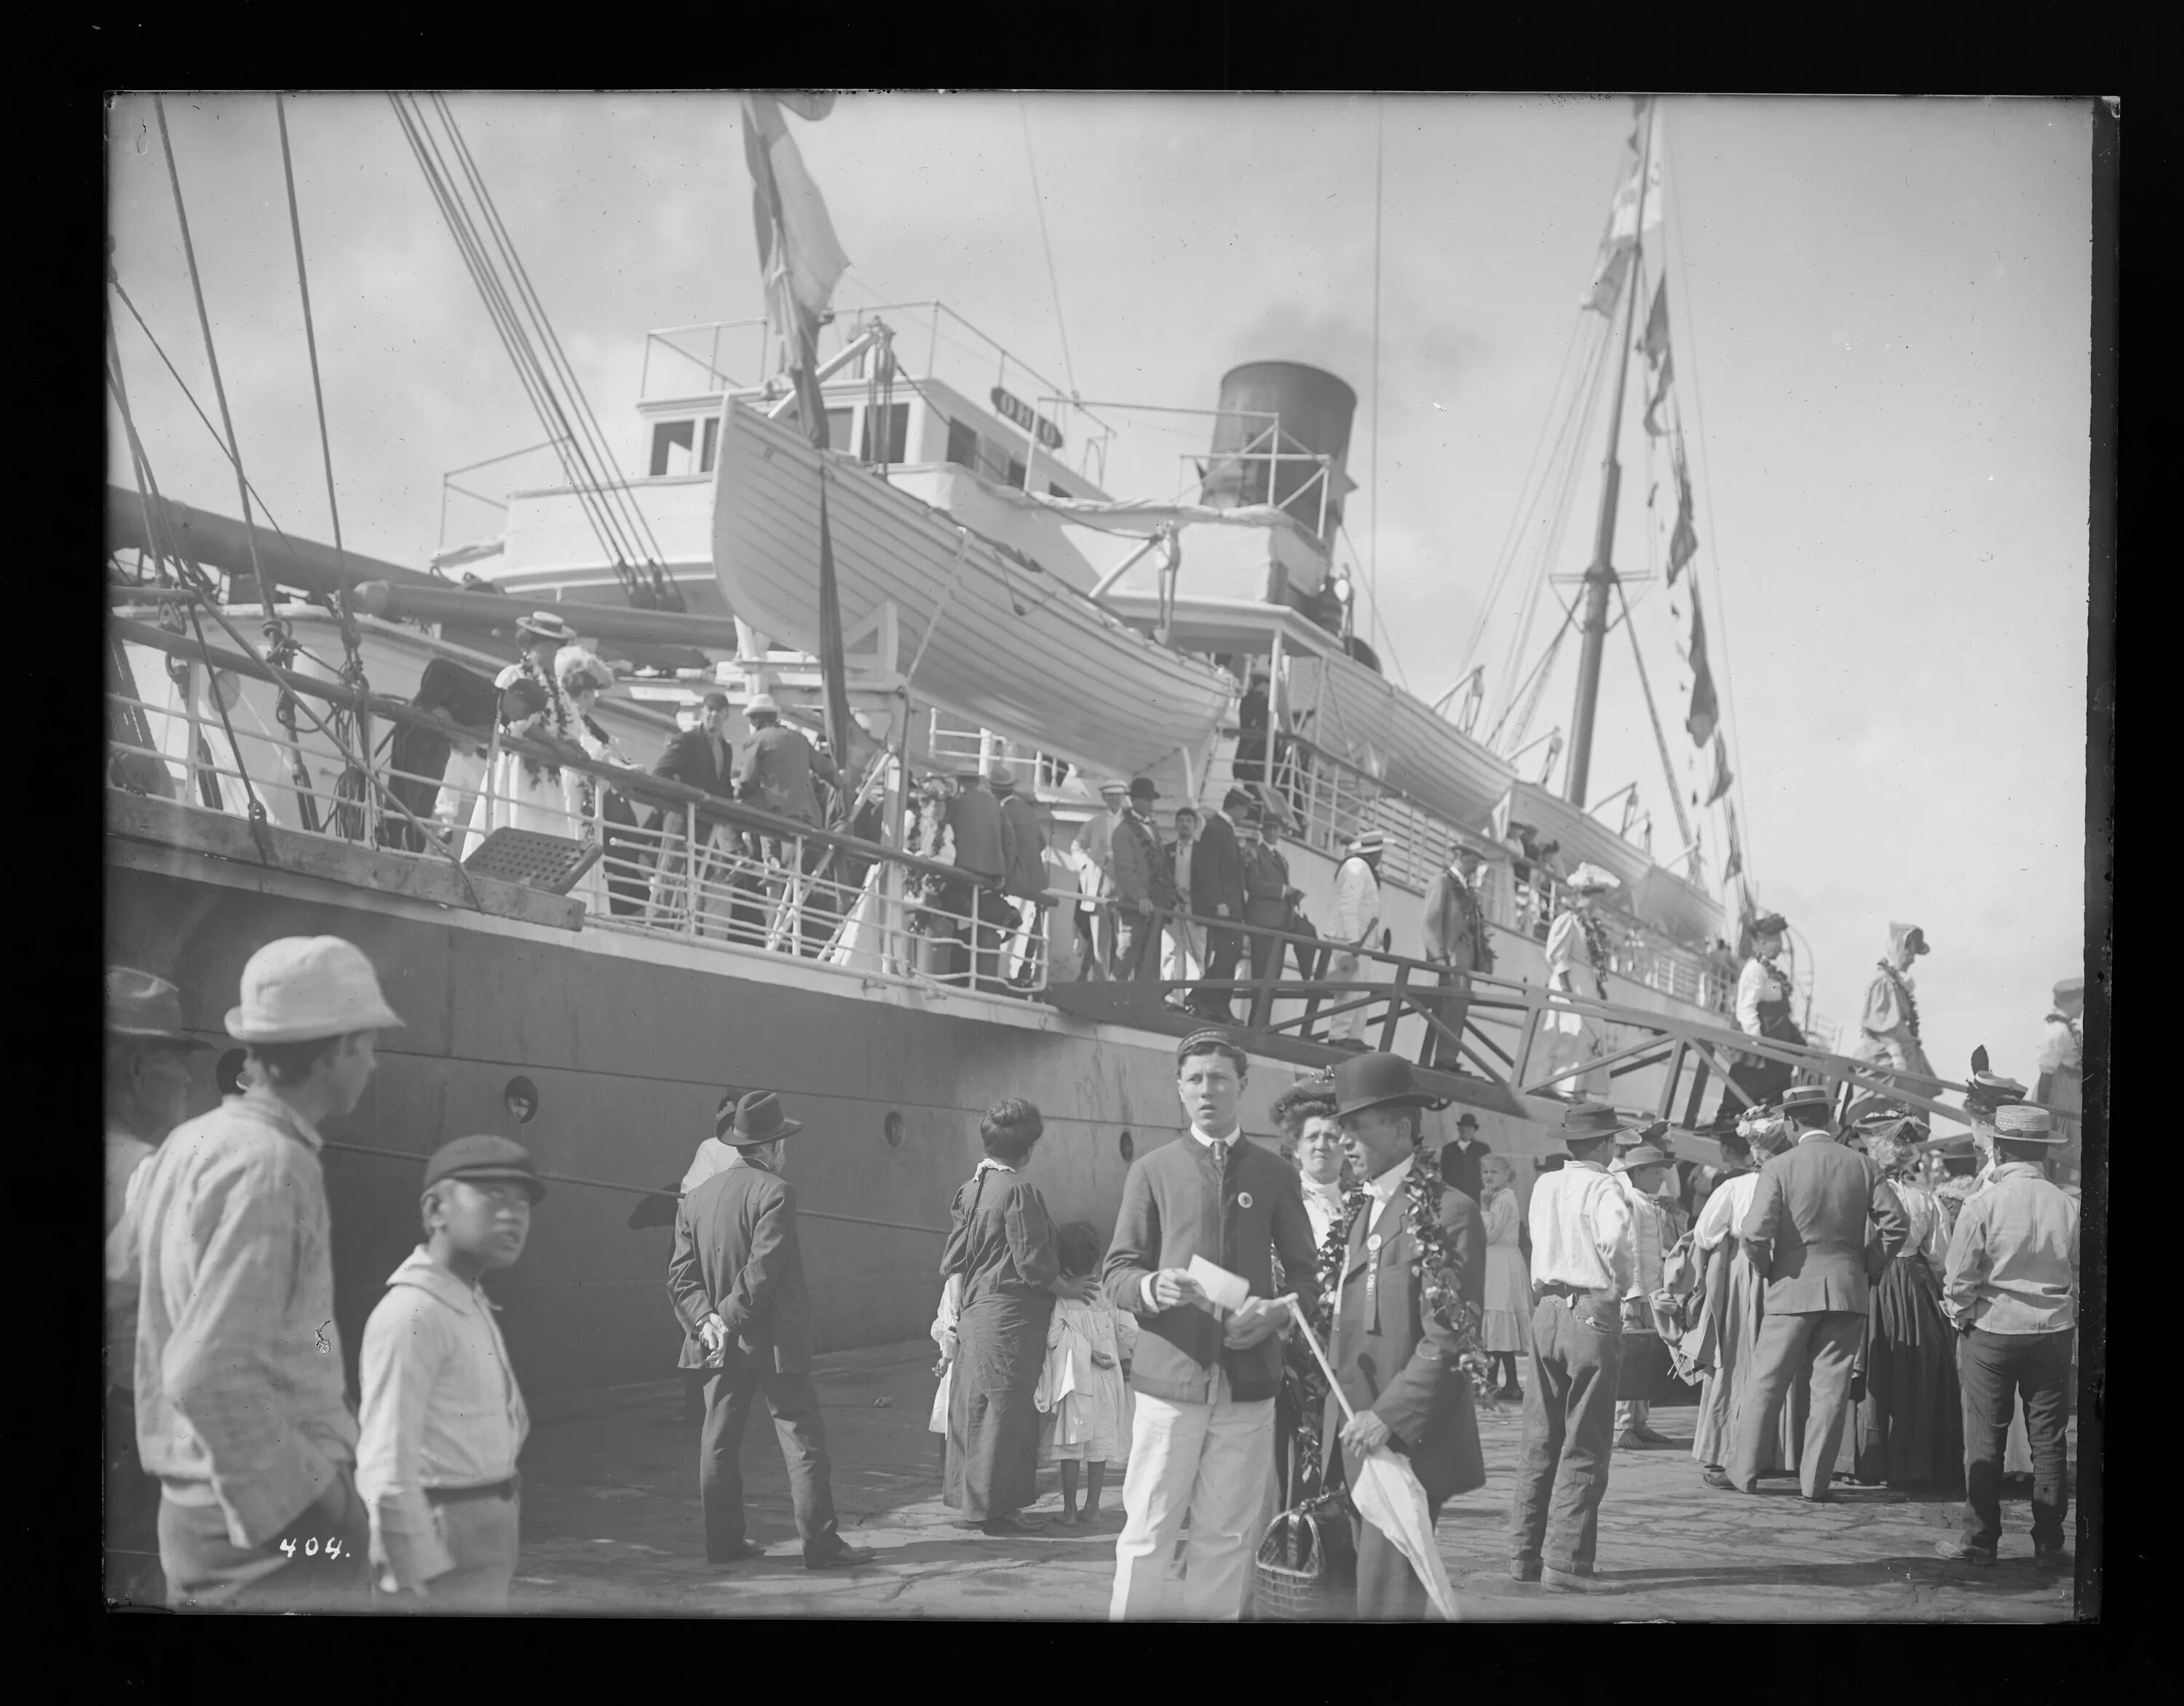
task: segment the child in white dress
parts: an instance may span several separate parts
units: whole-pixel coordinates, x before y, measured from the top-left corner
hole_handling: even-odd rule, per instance
[[[1046,1361],[1034,1392],[1034,1403],[1043,1415],[1040,1461],[1060,1465],[1063,1525],[1095,1522],[1107,1464],[1125,1462],[1132,1425],[1132,1403],[1127,1377],[1136,1346],[1137,1325],[1134,1316],[1114,1309],[1097,1292],[1087,1302],[1058,1298],[1049,1324]],[[1092,1227],[1078,1222],[1061,1229],[1056,1242],[1062,1271],[1069,1278],[1088,1278],[1096,1272],[1104,1252]],[[1085,1495],[1081,1515],[1077,1505],[1079,1464],[1084,1465]]]
[[[934,1322],[928,1331],[941,1353],[933,1371],[938,1377],[938,1387],[928,1423],[928,1431],[941,1436],[940,1459],[944,1478],[946,1471],[946,1441],[953,1363],[957,1351],[956,1323],[959,1316],[961,1275],[952,1273],[947,1279]]]

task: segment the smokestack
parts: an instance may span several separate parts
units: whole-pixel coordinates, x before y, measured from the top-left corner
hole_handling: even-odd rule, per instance
[[[1357,397],[1347,383],[1322,370],[1298,363],[1270,361],[1240,364],[1224,375],[1203,497],[1208,506],[1227,508],[1267,503],[1284,508],[1307,531],[1315,533],[1330,552],[1341,520],[1344,497],[1354,487],[1344,471]],[[1329,458],[1325,487],[1315,483],[1321,468],[1314,457]]]

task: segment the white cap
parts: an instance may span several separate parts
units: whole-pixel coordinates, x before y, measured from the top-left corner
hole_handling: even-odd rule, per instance
[[[283,1042],[321,1040],[358,1031],[399,1027],[404,1023],[386,1003],[372,965],[360,949],[343,938],[328,936],[280,938],[259,948],[245,965],[241,981],[241,1004],[228,1012],[225,1025],[230,1036],[242,1042]]]
[[[766,693],[760,693],[751,697],[744,707],[746,717],[755,714],[773,713],[778,715],[778,705],[772,695]]]

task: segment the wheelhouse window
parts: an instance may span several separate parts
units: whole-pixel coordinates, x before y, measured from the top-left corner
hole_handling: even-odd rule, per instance
[[[951,420],[948,423],[948,436],[945,458],[948,462],[976,470],[980,467],[980,440],[974,426]]]
[[[656,422],[653,431],[649,471],[653,478],[690,472],[691,453],[695,438],[695,423],[692,420]],[[709,448],[712,441],[709,433]]]
[[[714,469],[717,450],[720,420],[718,416],[707,419],[705,422],[699,470],[699,473],[709,473]]]
[[[864,410],[860,457],[866,463],[882,462],[891,464],[905,461],[907,452],[910,406],[906,402],[890,404],[884,411]],[[885,430],[877,436],[873,429],[876,413],[885,413]],[[876,436],[882,442],[878,449],[874,447]]]

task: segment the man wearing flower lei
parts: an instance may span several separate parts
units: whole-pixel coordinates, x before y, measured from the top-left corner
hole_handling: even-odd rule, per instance
[[[1491,1374],[1476,1335],[1483,1305],[1485,1243],[1478,1210],[1468,1197],[1444,1186],[1436,1167],[1418,1159],[1424,1110],[1433,1100],[1415,1087],[1409,1063],[1391,1053],[1371,1053],[1340,1064],[1333,1078],[1339,1118],[1362,1186],[1348,1224],[1331,1309],[1330,1365],[1354,1414],[1346,1423],[1332,1392],[1323,1416],[1328,1485],[1342,1478],[1342,1464],[1384,1448],[1404,1453],[1419,1480],[1434,1520],[1448,1498],[1482,1486],[1485,1478],[1472,1388],[1490,1389]],[[1372,1620],[1424,1619],[1429,1610],[1427,1591],[1398,1548],[1376,1528],[1353,1515],[1357,1617]]]

